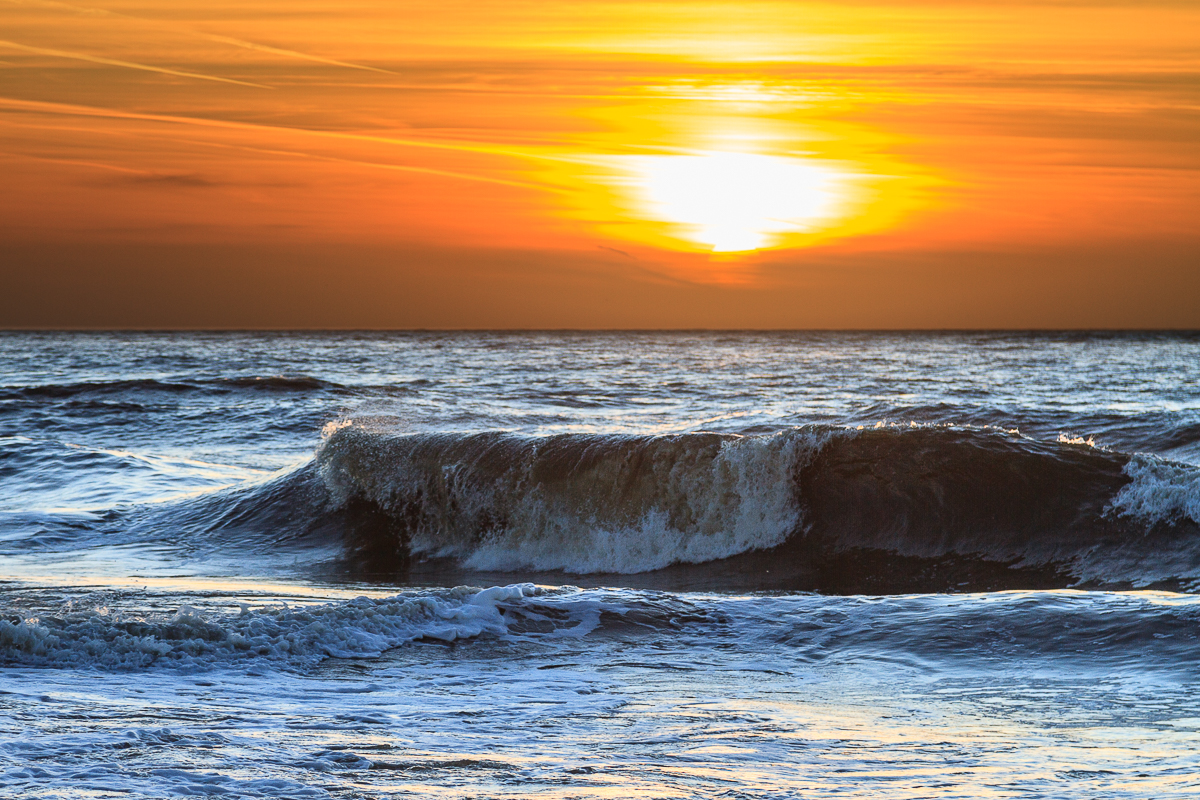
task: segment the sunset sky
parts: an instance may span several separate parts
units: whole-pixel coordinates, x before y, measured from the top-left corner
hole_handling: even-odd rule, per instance
[[[740,327],[1200,327],[1200,2],[752,2],[301,0],[121,0],[0,0],[0,327]]]

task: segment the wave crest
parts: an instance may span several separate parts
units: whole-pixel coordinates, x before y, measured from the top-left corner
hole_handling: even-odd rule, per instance
[[[1200,470],[1187,465],[1167,461],[1156,457],[1139,455],[1131,459],[1125,468],[1125,472],[1132,480],[1115,495],[1108,509],[1120,515],[1139,518],[1154,524],[1175,522],[1185,519],[1200,525]]]
[[[455,558],[469,568],[484,570],[563,570],[575,573],[640,573],[682,563],[700,563],[781,545],[802,523],[795,485],[797,469],[810,459],[827,436],[814,431],[796,430],[768,436],[740,436],[709,433],[668,436],[591,436],[570,434],[538,438],[499,433],[459,434],[398,434],[352,425],[333,429],[319,449],[318,462],[324,481],[339,503],[359,496],[380,505],[401,523],[408,551],[417,556]]]

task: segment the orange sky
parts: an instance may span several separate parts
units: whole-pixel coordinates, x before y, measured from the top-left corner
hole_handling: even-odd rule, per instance
[[[1193,2],[787,2],[303,1],[0,0],[0,327],[1200,327],[1200,4]]]

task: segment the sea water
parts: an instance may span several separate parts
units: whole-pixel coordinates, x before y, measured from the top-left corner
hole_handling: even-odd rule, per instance
[[[1200,335],[1167,333],[7,333],[0,343],[0,795],[15,797],[899,797],[1195,797],[1200,786],[1200,454]]]

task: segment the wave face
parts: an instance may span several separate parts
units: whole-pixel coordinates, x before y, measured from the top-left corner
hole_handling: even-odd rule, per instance
[[[412,555],[456,559],[469,568],[480,570],[561,570],[577,573],[642,573],[681,563],[702,563],[778,546],[796,531],[802,518],[794,487],[795,471],[819,449],[821,435],[803,431],[753,437],[712,434],[649,437],[564,435],[547,437],[524,437],[498,433],[397,435],[349,425],[334,432],[321,446],[318,459],[322,476],[340,504],[358,496],[377,504],[402,525],[403,543]]]
[[[1188,584],[1200,577],[1200,472],[1195,467],[1104,450],[1077,441],[1039,442],[1008,432],[972,429],[895,427],[855,430],[812,426],[769,435],[742,436],[701,433],[654,437],[567,435],[531,438],[506,434],[400,434],[349,424],[328,435],[318,454],[318,468],[337,505],[367,502],[392,522],[382,533],[413,562],[446,558],[472,571],[553,571],[634,575],[658,570],[709,587],[813,589],[840,592]]]
[[[1192,583],[1200,574],[1200,514],[1196,514],[1200,469],[1101,449],[1080,441],[1040,442],[1009,433],[951,429],[883,428],[838,438],[802,472],[799,490],[810,521],[805,542],[827,568],[821,584],[831,590],[895,589],[898,579],[871,573],[871,565],[882,572],[890,555],[890,566],[914,570],[906,589],[921,592],[926,581],[949,588],[998,581],[1003,586],[1138,585]],[[1006,565],[1006,574],[995,574],[995,565]]]

